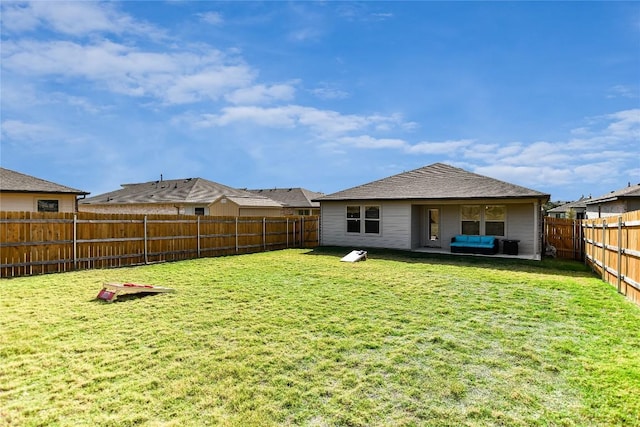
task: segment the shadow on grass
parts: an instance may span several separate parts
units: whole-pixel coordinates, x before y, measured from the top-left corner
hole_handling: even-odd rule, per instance
[[[593,276],[591,270],[580,261],[546,258],[540,261],[506,258],[494,258],[487,256],[472,256],[439,254],[375,248],[364,248],[358,247],[357,250],[366,250],[369,259],[380,259],[411,263],[482,267],[506,271],[541,272],[545,271],[559,274]],[[341,258],[356,248],[348,247],[324,246],[315,248],[305,254],[310,255],[334,256]]]
[[[109,304],[123,302],[145,298],[153,296],[160,295],[159,293],[139,293],[137,294],[130,294],[122,295],[118,296],[115,300],[110,301],[106,301],[97,297],[90,300],[90,302],[104,304]]]

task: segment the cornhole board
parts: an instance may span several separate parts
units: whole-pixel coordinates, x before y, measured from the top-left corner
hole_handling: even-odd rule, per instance
[[[96,298],[110,302],[115,301],[118,296],[143,293],[161,293],[174,292],[174,289],[165,287],[141,284],[127,283],[104,283],[102,288]]]
[[[341,257],[341,261],[348,262],[353,262],[362,261],[367,259],[367,252],[362,250],[354,250],[348,254],[342,258]]]

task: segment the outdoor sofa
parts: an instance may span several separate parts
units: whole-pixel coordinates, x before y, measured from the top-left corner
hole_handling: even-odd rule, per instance
[[[466,235],[457,235],[451,238],[451,252],[456,253],[497,254],[499,250],[499,240],[492,236]]]

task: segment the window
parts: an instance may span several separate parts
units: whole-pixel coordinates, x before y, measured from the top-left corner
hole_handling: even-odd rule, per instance
[[[37,208],[38,212],[59,212],[59,201],[57,200],[37,200]]]
[[[361,224],[360,215],[360,206],[347,206],[347,232],[352,233],[360,233]]]
[[[309,216],[310,214],[310,210],[308,209],[299,209],[298,211],[298,215],[301,216]]]
[[[353,233],[380,234],[380,206],[347,206],[347,233]],[[364,231],[362,228],[363,216],[364,218]]]
[[[379,234],[380,230],[380,206],[365,206],[365,233],[374,234]]]
[[[474,235],[505,236],[506,226],[506,205],[463,205],[461,208],[461,228],[462,234]]]
[[[504,236],[505,234],[506,206],[502,205],[486,205],[485,208],[485,235],[498,236]]]
[[[480,235],[480,221],[481,211],[479,205],[467,205],[461,207],[462,234],[471,235]]]
[[[195,215],[204,215],[205,213],[205,208],[203,207],[195,207],[194,211]]]

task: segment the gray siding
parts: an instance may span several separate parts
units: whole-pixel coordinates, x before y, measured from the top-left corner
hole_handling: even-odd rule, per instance
[[[322,201],[321,206],[321,244],[328,246],[344,246],[399,249],[408,250],[421,248],[426,244],[426,211],[430,208],[439,208],[441,213],[440,224],[441,250],[449,251],[451,238],[455,235],[461,233],[460,213],[462,204],[501,204],[493,200],[488,202],[482,201],[465,202],[458,204],[433,204],[421,203],[413,204],[403,201],[378,202],[368,201],[354,202],[332,201]],[[536,235],[534,202],[504,203],[507,209],[504,239],[519,239],[519,252],[523,255],[534,255]],[[381,234],[346,233],[346,205],[377,205],[381,207]]]
[[[507,226],[505,239],[520,240],[519,245],[519,254],[534,254],[535,234],[535,223],[534,206],[532,202],[529,204],[525,204],[507,205]]]
[[[354,202],[321,202],[321,244],[328,246],[348,246],[399,249],[411,249],[411,206],[405,203],[397,202],[372,202],[368,201]],[[346,205],[373,205],[381,207],[381,234],[347,233],[346,228]]]

